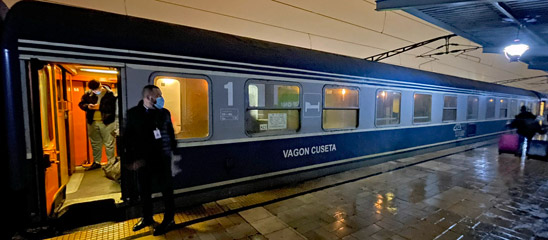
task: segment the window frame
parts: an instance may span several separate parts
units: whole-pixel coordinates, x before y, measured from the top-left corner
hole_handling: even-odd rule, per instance
[[[528,110],[536,116],[538,116],[539,110],[538,112],[539,108],[539,102],[537,100],[533,100],[529,102],[531,103],[531,108],[532,109]]]
[[[201,138],[176,139],[177,143],[195,142],[206,141],[210,139],[213,135],[213,112],[212,89],[212,82],[208,75],[200,74],[193,74],[173,72],[158,71],[150,73],[148,84],[155,85],[155,79],[160,76],[165,77],[185,78],[196,79],[202,79],[207,81],[208,87],[208,104],[209,108],[208,115],[208,136]]]
[[[432,113],[433,99],[433,95],[432,93],[418,92],[413,92],[413,101],[412,114],[412,118],[411,118],[413,126],[414,125],[423,125],[432,123]],[[430,97],[430,121],[426,122],[415,122],[415,100],[416,102],[415,96],[416,94],[427,95],[431,96]],[[401,108],[401,105],[400,103],[400,107]],[[400,111],[402,110],[400,109]]]
[[[518,114],[519,110],[519,100],[515,98],[509,98],[508,101],[509,101],[508,106],[508,118],[513,118]],[[514,106],[513,101],[515,101],[515,105]],[[513,110],[509,110],[512,109],[513,107]]]
[[[402,104],[402,98],[403,94],[401,90],[387,89],[377,88],[375,94],[375,104],[374,113],[375,111],[374,118],[374,124],[376,128],[390,127],[399,126],[403,123],[401,123],[402,111],[401,112]],[[377,96],[380,91],[392,92],[396,92],[400,94],[399,115],[399,119],[397,124],[392,124],[378,125],[377,122],[377,109],[378,101]]]
[[[480,99],[478,95],[468,95],[467,98],[466,121],[471,121],[475,120],[478,121],[479,119],[480,109]],[[475,98],[477,99],[477,103],[476,105],[477,109],[476,116],[475,118],[469,118],[468,115],[469,106],[468,105],[468,99],[471,98]]]
[[[360,115],[359,117],[360,111],[360,87],[342,85],[326,84],[325,84],[322,89],[322,110],[320,116],[321,114],[321,127],[323,131],[347,131],[351,130],[358,129],[360,125]],[[328,88],[345,88],[350,89],[357,90],[358,94],[358,107],[354,107],[350,108],[349,107],[341,108],[330,107],[326,107],[325,96],[325,90]],[[326,110],[357,110],[357,122],[357,126],[353,128],[341,128],[325,129],[324,126],[323,111]]]
[[[458,106],[458,95],[454,95],[446,94],[444,95],[443,96],[442,113],[442,121],[443,123],[450,122],[456,122],[458,118],[458,111],[459,113]],[[455,120],[443,120],[443,113],[445,109],[451,110],[455,110]],[[455,97],[456,101],[456,107],[445,107],[445,98],[446,96],[451,97]]]
[[[485,107],[486,105],[485,112],[485,120],[496,119],[498,118],[496,114],[496,112],[497,98],[493,97],[487,97],[486,100]],[[493,100],[493,116],[491,117],[487,116],[489,105],[489,100]],[[478,110],[478,116],[479,114],[479,108]],[[479,115],[478,118],[479,120]]]
[[[245,81],[244,86],[244,122],[243,120],[245,134],[249,137],[277,136],[278,135],[287,135],[298,134],[302,127],[302,115],[303,95],[302,86],[300,82],[287,81],[274,80],[250,78]],[[282,83],[279,85],[284,85],[297,86],[299,89],[299,103],[298,107],[287,108],[259,107],[251,107],[249,103],[249,85],[252,83],[261,83],[265,84],[270,83]],[[299,118],[298,124],[298,128],[294,132],[286,131],[269,131],[261,133],[249,133],[246,129],[246,124],[248,120],[248,116],[247,112],[250,110],[297,110]]]
[[[498,118],[501,119],[507,119],[509,114],[509,110],[510,100],[507,98],[500,98],[498,99],[499,105],[499,114]],[[506,109],[506,113],[504,117],[501,117],[501,111],[502,109]],[[505,100],[506,102],[506,108],[502,108],[503,105],[502,104]]]

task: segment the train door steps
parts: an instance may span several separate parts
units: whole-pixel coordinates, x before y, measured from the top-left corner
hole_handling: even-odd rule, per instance
[[[182,227],[209,220],[237,213],[246,210],[293,198],[306,198],[306,194],[330,188],[336,186],[404,168],[447,156],[485,146],[496,144],[498,140],[493,139],[485,141],[469,144],[399,159],[365,167],[355,169],[277,188],[196,205],[178,210],[175,219],[176,227]],[[76,206],[62,215],[57,223],[64,226],[57,229],[56,234],[42,237],[51,237],[51,239],[71,239],[75,237],[86,239],[102,238],[107,239],[131,239],[153,234],[151,230],[146,228],[137,232],[132,231],[133,225],[137,223],[138,217],[129,217],[128,211],[135,211],[138,206],[124,206],[116,205],[113,199],[93,202],[86,206]],[[103,221],[102,223],[69,229],[78,225],[87,224],[81,221],[90,223]],[[162,221],[162,214],[157,214],[153,217],[158,222]],[[184,197],[175,201],[184,201]],[[84,220],[81,218],[90,218]]]

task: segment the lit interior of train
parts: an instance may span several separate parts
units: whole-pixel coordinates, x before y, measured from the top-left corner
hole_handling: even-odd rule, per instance
[[[94,161],[92,145],[89,137],[90,127],[86,118],[86,111],[80,108],[79,104],[84,94],[91,94],[89,85],[92,80],[98,81],[103,93],[110,91],[117,97],[119,76],[119,70],[115,68],[74,64],[48,63],[38,72],[41,128],[43,153],[46,166],[45,177],[45,188],[48,214],[52,212],[54,206],[60,206],[54,203],[65,197],[64,206],[77,203],[109,198],[120,200],[120,183],[106,178],[102,168],[88,170]],[[110,162],[107,158],[105,146],[101,146],[101,165],[105,166]],[[114,147],[115,161],[117,157],[116,146]],[[60,196],[64,187],[66,196]],[[112,132],[114,139],[116,139],[116,132]]]

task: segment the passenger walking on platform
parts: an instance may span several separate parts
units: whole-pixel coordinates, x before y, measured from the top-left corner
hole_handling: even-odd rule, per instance
[[[538,121],[536,120],[536,116],[527,110],[525,106],[522,106],[519,114],[515,116],[515,118],[510,125],[511,128],[516,128],[519,136],[519,149],[517,155],[523,155],[523,147],[526,147],[525,155],[529,149],[532,139],[536,133],[542,133],[544,132]],[[526,140],[527,142],[526,146],[523,145]]]
[[[87,129],[93,153],[93,163],[87,170],[92,170],[101,167],[101,163],[103,144],[105,147],[106,155],[110,164],[115,161],[115,138],[113,132],[116,132],[116,124],[114,124],[116,116],[116,97],[110,89],[102,86],[97,80],[91,80],[88,84],[89,90],[85,92],[80,101],[79,106],[82,110],[86,111]]]
[[[152,191],[151,186],[151,177],[157,177],[159,181],[158,185],[162,193],[165,209],[164,218],[161,224],[154,229],[154,235],[160,235],[165,233],[173,227],[175,210],[173,195],[173,183],[171,166],[172,162],[172,158],[180,158],[172,154],[176,144],[175,136],[170,113],[167,109],[163,108],[164,102],[160,89],[153,85],[148,85],[143,88],[142,93],[143,99],[134,107],[128,110],[126,127],[124,136],[127,140],[126,144],[130,169],[136,172],[139,185],[139,194],[143,204],[142,213],[142,217],[138,223],[133,227],[133,231],[137,231],[147,226],[154,224],[153,215],[153,206],[151,196]]]

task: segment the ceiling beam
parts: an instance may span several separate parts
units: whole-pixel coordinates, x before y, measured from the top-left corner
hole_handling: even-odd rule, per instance
[[[502,2],[492,2],[492,4],[496,9],[507,17],[511,19],[517,24],[519,29],[518,31],[521,31],[526,34],[534,41],[538,44],[541,45],[546,45],[547,43],[544,39],[539,36],[534,32],[527,28],[526,23],[518,19],[512,11],[512,9],[506,4]]]
[[[406,12],[419,18],[435,25],[446,30],[456,34],[461,37],[465,38],[478,44],[483,46],[483,47],[487,46],[491,46],[492,45],[484,41],[473,35],[463,31],[451,25],[441,21],[426,14],[421,11],[417,10],[418,9],[408,8],[410,9],[405,9]]]
[[[483,2],[499,2],[510,1],[508,0],[377,0],[376,3],[377,6],[376,11],[393,10],[403,10],[411,8],[427,7],[439,5],[454,4],[462,3]]]
[[[528,64],[528,69],[532,69],[545,71],[548,72],[548,63],[534,63],[532,64]]]

